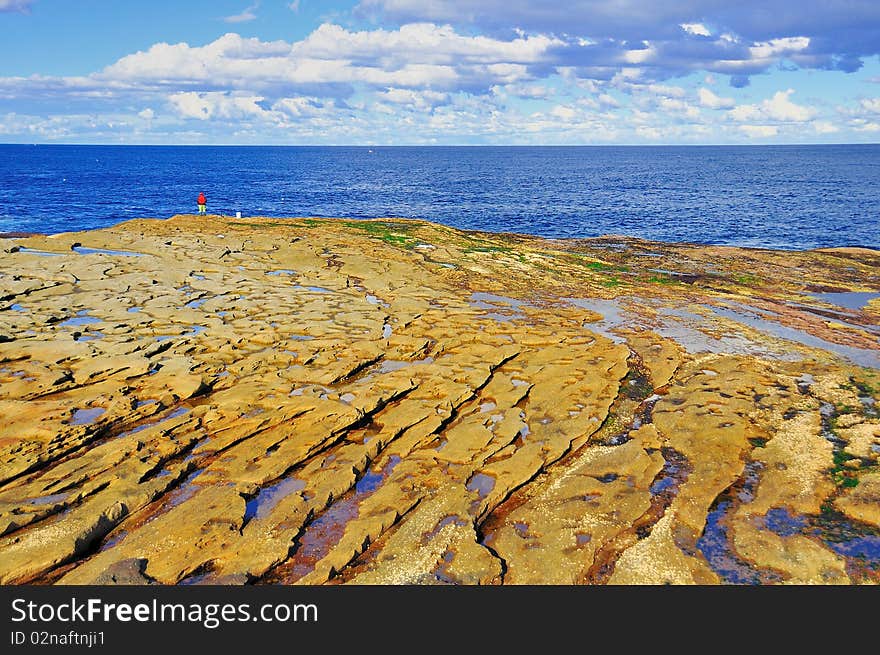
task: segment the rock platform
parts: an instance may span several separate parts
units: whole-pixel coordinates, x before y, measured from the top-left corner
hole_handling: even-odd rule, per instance
[[[134,220],[100,231],[0,239],[0,584],[875,584],[880,581],[880,252],[857,247],[797,252],[652,242],[622,237],[564,240],[462,231],[415,220],[284,219],[177,216],[167,220]]]

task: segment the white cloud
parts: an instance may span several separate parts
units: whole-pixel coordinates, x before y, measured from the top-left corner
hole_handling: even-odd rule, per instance
[[[532,99],[542,99],[547,98],[555,93],[554,89],[545,85],[529,84],[508,84],[501,86],[496,86],[492,88],[492,93],[499,96],[504,95]]]
[[[699,109],[680,99],[662,97],[658,99],[657,104],[662,111],[672,114],[680,114],[690,119],[697,119],[700,114]]]
[[[241,13],[224,17],[222,21],[232,24],[252,21],[257,18],[256,11],[260,7],[260,2],[258,1],[244,9]]]
[[[561,39],[544,35],[521,37],[507,41],[481,36],[460,35],[451,26],[422,23],[404,25],[396,30],[349,31],[338,25],[325,23],[312,32],[306,39],[294,45],[291,53],[296,56],[326,59],[345,59],[374,60],[380,63],[416,62],[426,64],[520,63],[529,64],[544,61],[551,47],[565,45]]]
[[[512,83],[531,79],[527,65],[540,62],[550,48],[562,42],[550,37],[526,37],[505,41],[482,36],[459,35],[449,27],[421,24],[404,26],[397,30],[349,31],[339,26],[324,23],[302,41],[291,44],[283,41],[266,42],[229,33],[204,46],[194,47],[185,43],[153,45],[150,49],[124,57],[94,77],[99,80],[135,85],[179,86],[183,84],[199,84],[232,89],[275,86],[344,84],[361,83],[378,86],[427,86],[448,89],[460,84],[487,89],[498,83]]]
[[[826,134],[835,133],[839,131],[838,127],[829,121],[814,121],[813,126],[814,130],[819,134]]]
[[[627,50],[622,53],[622,58],[625,63],[630,64],[644,64],[656,58],[657,50],[655,46],[646,44],[645,48]]]
[[[655,84],[647,84],[636,88],[645,90],[655,95],[673,98],[681,98],[685,97],[686,93],[685,89],[678,86]]]
[[[825,0],[797,0],[726,2],[715,0],[677,0],[653,3],[646,0],[573,0],[558,4],[559,10],[545,2],[527,0],[360,0],[354,11],[361,18],[405,24],[426,21],[450,23],[485,33],[503,33],[516,27],[526,34],[563,34],[574,50],[585,44],[593,44],[597,53],[604,54],[611,64],[650,64],[657,79],[696,70],[748,76],[766,71],[784,58],[803,68],[856,72],[866,58],[880,54],[880,44],[874,32],[880,18],[880,4],[875,0],[848,0],[845,11],[836,3]],[[653,46],[650,51],[631,50],[621,53],[621,46],[647,41]],[[616,50],[616,58],[606,56]]]
[[[644,126],[638,126],[635,131],[638,136],[655,141],[661,139],[664,134],[662,129],[658,127]]]
[[[707,27],[700,23],[683,23],[679,26],[687,33],[693,35],[709,37],[711,34]]]
[[[266,99],[260,96],[231,94],[223,92],[208,92],[204,93],[188,92],[171,94],[168,99],[173,108],[184,118],[193,118],[201,120],[208,120],[213,118],[228,119],[266,118],[271,117],[271,113],[259,104]]]
[[[698,91],[698,96],[700,104],[705,107],[712,109],[729,109],[735,106],[735,100],[732,98],[720,97],[705,87],[701,87]]]
[[[768,125],[740,125],[739,129],[748,136],[754,138],[766,138],[776,136],[778,133],[778,129],[776,126]]]
[[[861,100],[861,107],[865,110],[869,112],[876,113],[880,113],[880,98],[870,98]]]
[[[550,115],[565,122],[571,122],[580,114],[577,110],[569,106],[563,105],[557,105],[550,111]]]
[[[415,91],[411,89],[390,88],[387,91],[375,93],[375,97],[381,101],[387,102],[396,105],[404,106],[424,111],[429,110],[438,105],[449,102],[449,94],[427,90]]]
[[[810,107],[795,104],[789,98],[794,92],[794,88],[783,91],[776,92],[770,99],[765,100],[759,105],[754,104],[737,106],[730,110],[729,115],[738,121],[768,120],[782,122],[806,122],[816,115],[816,110]]]
[[[754,59],[764,59],[780,55],[786,55],[799,52],[807,49],[810,44],[810,39],[802,36],[788,37],[773,39],[769,41],[756,43],[748,49]]]
[[[0,0],[0,12],[14,12],[27,13],[34,0]]]
[[[295,13],[298,13],[300,8],[300,0],[292,0],[294,1],[288,3],[288,8]]]
[[[815,110],[809,107],[795,104],[790,100],[790,96],[794,93],[794,89],[790,89],[775,93],[769,101],[764,101],[763,107],[768,116],[773,119],[780,121],[803,122],[809,120],[816,114]]]
[[[73,141],[78,134],[97,139],[111,131],[179,142],[175,133],[193,141],[250,139],[265,142],[357,143],[406,142],[603,143],[613,141],[715,142],[780,137],[800,141],[839,130],[845,136],[867,139],[879,121],[880,98],[852,99],[845,108],[827,109],[794,103],[792,88],[737,106],[733,98],[725,97],[709,68],[674,85],[663,71],[663,48],[634,39],[625,43],[594,40],[575,46],[572,38],[519,31],[515,36],[473,35],[442,24],[413,23],[394,28],[356,30],[325,23],[298,42],[259,40],[230,33],[204,45],[159,43],[124,57],[90,76],[0,78],[1,107],[48,106],[31,112],[75,116],[72,120],[36,121],[32,130],[19,118],[2,126],[3,133]],[[770,39],[748,48],[748,42],[730,45],[732,58],[750,74],[753,56],[772,57],[806,47],[796,39],[782,42]],[[721,41],[697,33],[687,47],[710,52]],[[609,64],[598,73],[590,56]],[[571,47],[589,50],[571,55]],[[624,57],[642,61],[621,64]]]

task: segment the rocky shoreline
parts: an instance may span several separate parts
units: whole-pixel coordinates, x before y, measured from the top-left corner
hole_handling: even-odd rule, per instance
[[[167,220],[135,220],[99,231],[3,239],[0,250],[0,584],[551,584],[878,583],[880,577],[880,252],[855,247],[798,252],[648,242],[624,237],[566,240],[471,232],[410,220],[277,219],[177,216]]]

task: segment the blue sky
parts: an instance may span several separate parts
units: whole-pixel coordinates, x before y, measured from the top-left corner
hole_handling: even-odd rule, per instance
[[[723,0],[576,0],[564,3],[515,0],[362,0],[327,2],[308,0],[152,0],[0,0],[0,143],[255,144],[677,144],[746,143],[874,143],[880,141],[880,1],[742,0],[734,4]]]

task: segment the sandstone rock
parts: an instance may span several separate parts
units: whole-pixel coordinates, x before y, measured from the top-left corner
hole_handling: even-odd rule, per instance
[[[875,254],[757,251],[617,238],[568,241],[463,232],[418,221],[353,221],[179,216],[166,221],[136,220],[106,230],[22,239],[25,247],[60,253],[55,258],[10,251],[0,263],[5,308],[0,319],[0,581],[75,584],[213,583],[520,584],[705,584],[729,580],[701,541],[709,529],[736,564],[785,583],[876,582],[875,564],[834,552],[828,521],[877,525],[877,418],[868,399],[877,397],[877,374],[824,350],[780,338],[712,311],[740,309],[784,328],[851,349],[864,363],[880,362],[871,324],[877,318],[876,301],[840,326],[821,317],[830,308],[807,292],[822,288],[862,290],[880,266]],[[573,305],[566,298],[614,299],[623,311],[608,317]],[[92,248],[133,251],[141,256],[82,255],[67,249],[76,242]],[[657,284],[655,268],[679,271],[685,283]]]

